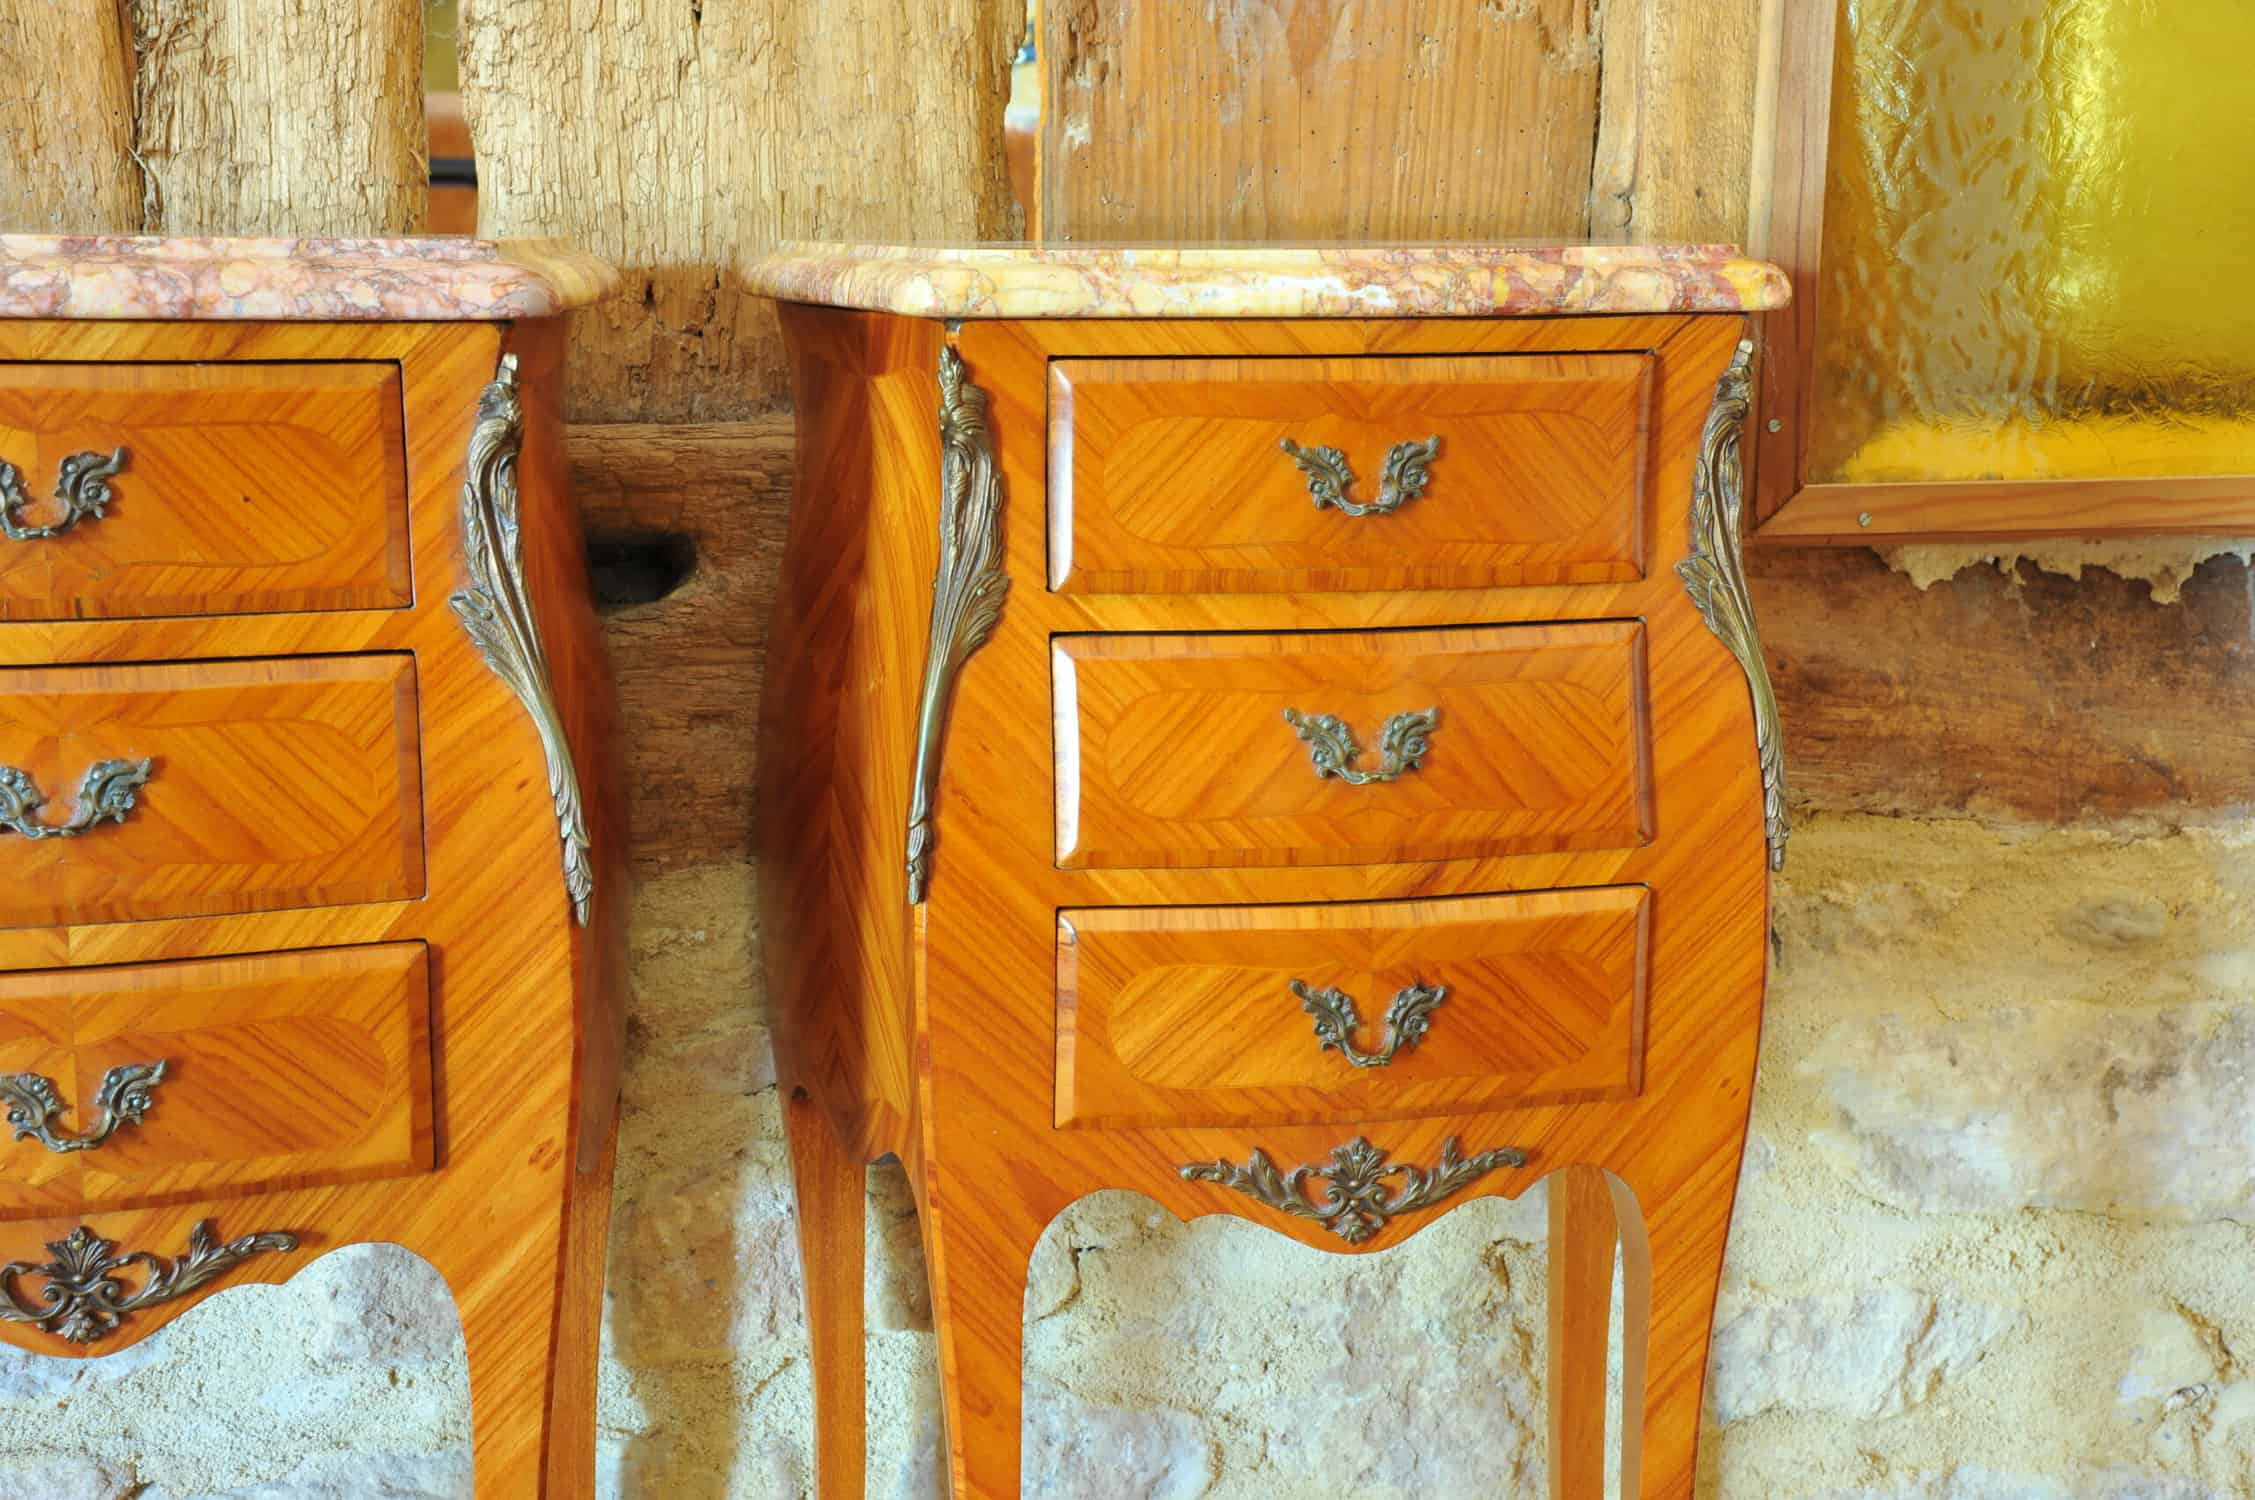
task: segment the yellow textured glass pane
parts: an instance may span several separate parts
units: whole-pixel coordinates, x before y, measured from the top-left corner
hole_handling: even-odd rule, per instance
[[[1863,482],[2255,473],[2255,196],[2255,93],[2244,64],[2255,52],[2255,0],[1850,0],[1843,6],[1836,54],[1808,480]]]

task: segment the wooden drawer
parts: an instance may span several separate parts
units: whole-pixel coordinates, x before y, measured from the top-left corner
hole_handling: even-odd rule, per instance
[[[1144,868],[1383,863],[1634,846],[1649,841],[1650,796],[1643,625],[1639,621],[1350,633],[1060,636],[1053,641],[1058,866]],[[1342,744],[1315,716],[1339,720],[1357,753],[1337,759],[1345,775],[1318,772],[1317,750]],[[1434,711],[1421,755],[1413,728],[1424,711]],[[1395,779],[1353,783],[1394,769]],[[1391,729],[1397,755],[1381,754]]]
[[[1067,593],[1156,593],[1430,589],[1636,580],[1643,575],[1645,445],[1653,361],[1642,353],[1462,357],[1062,360],[1050,364],[1050,585]],[[1361,515],[1315,498],[1308,469],[1318,448],[1336,449],[1353,478],[1336,493],[1350,507],[1399,505]],[[1422,488],[1389,479],[1391,453],[1437,437]]]
[[[0,831],[0,927],[114,921],[411,898],[424,891],[423,837],[413,657],[402,654],[0,671],[0,766],[20,771],[46,802],[23,821],[47,827],[81,822],[81,791],[103,761],[126,770],[116,788],[133,802],[121,820],[95,818],[79,835],[32,838]],[[126,784],[145,760],[148,780],[136,789]]]
[[[1633,1095],[1641,1085],[1648,909],[1644,887],[1615,887],[1423,901],[1255,908],[1083,909],[1059,913],[1057,1123],[1063,1127],[1313,1123],[1394,1118]],[[1366,1065],[1318,1037],[1320,1016]]]
[[[8,1169],[0,1175],[0,1216],[21,1217],[127,1207],[413,1173],[432,1167],[432,1088],[427,955],[419,942],[255,956],[0,974],[0,1066],[8,1069],[11,1110],[20,1114],[25,1072],[48,1079],[56,1105],[45,1124],[58,1141],[110,1132],[97,1146],[58,1153],[38,1139],[19,1136],[5,1148]],[[162,1062],[162,1075],[144,1088],[141,1118],[102,1107],[104,1075]]]
[[[57,482],[64,461],[74,454],[126,452],[100,516],[85,515],[61,535],[0,542],[0,620],[404,607],[412,601],[400,374],[394,363],[262,364],[0,364],[0,459],[19,471],[14,483],[27,498],[11,521],[20,528],[52,525],[64,514]]]

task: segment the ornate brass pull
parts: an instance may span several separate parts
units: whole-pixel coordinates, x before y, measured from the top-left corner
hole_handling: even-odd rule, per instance
[[[1355,1068],[1374,1068],[1389,1065],[1402,1048],[1418,1046],[1428,1032],[1431,1012],[1446,998],[1447,987],[1413,983],[1397,992],[1385,1015],[1386,1040],[1383,1051],[1375,1054],[1360,1052],[1353,1038],[1361,1022],[1352,996],[1336,988],[1313,989],[1295,977],[1288,985],[1307,1013],[1315,1018],[1314,1029],[1322,1051],[1336,1049]]]
[[[1389,448],[1382,467],[1379,498],[1366,505],[1353,503],[1345,495],[1356,479],[1342,450],[1326,446],[1303,447],[1287,437],[1279,445],[1305,476],[1308,489],[1318,509],[1333,507],[1354,517],[1390,513],[1423,494],[1428,486],[1428,465],[1437,456],[1440,438],[1435,434],[1423,440],[1398,442]]]
[[[55,537],[70,531],[83,519],[100,519],[113,495],[107,481],[121,471],[127,461],[127,450],[120,447],[106,457],[97,452],[80,452],[64,458],[59,464],[54,501],[61,507],[61,520],[46,526],[23,526],[19,514],[31,502],[18,469],[12,464],[0,462],[0,530],[10,540],[21,542]]]
[[[47,802],[28,773],[13,766],[0,766],[0,828],[33,839],[77,837],[105,820],[122,823],[136,805],[136,790],[150,779],[152,761],[115,759],[95,762],[83,776],[70,820],[61,824],[36,822],[35,815]]]
[[[1281,1174],[1263,1151],[1255,1149],[1244,1166],[1224,1160],[1183,1165],[1178,1171],[1186,1181],[1210,1181],[1238,1191],[1288,1215],[1317,1221],[1349,1243],[1360,1244],[1372,1238],[1394,1217],[1430,1206],[1497,1167],[1524,1167],[1529,1159],[1523,1150],[1505,1147],[1464,1158],[1456,1136],[1445,1141],[1438,1164],[1432,1168],[1384,1164],[1387,1154],[1360,1137],[1333,1149],[1328,1166],[1302,1165]],[[1325,1180],[1323,1197],[1311,1199],[1305,1187],[1311,1177]],[[1388,1196],[1388,1179],[1401,1177],[1400,1191]]]
[[[1382,724],[1380,743],[1381,766],[1373,771],[1357,770],[1353,764],[1361,752],[1349,728],[1337,716],[1304,713],[1290,708],[1284,710],[1284,719],[1308,746],[1318,779],[1333,776],[1356,786],[1395,780],[1407,771],[1418,769],[1429,750],[1429,735],[1437,730],[1438,707],[1392,715]]]
[[[20,1260],[0,1267],[0,1321],[33,1324],[74,1344],[92,1344],[116,1330],[127,1313],[185,1296],[259,1252],[296,1250],[297,1236],[278,1232],[251,1234],[223,1244],[215,1240],[208,1218],[192,1226],[187,1253],[169,1263],[146,1251],[114,1254],[114,1246],[81,1224],[66,1240],[47,1244],[55,1259],[42,1265]],[[18,1295],[16,1280],[26,1274],[46,1280],[31,1306]],[[141,1286],[128,1290],[117,1274],[136,1263],[145,1269]]]
[[[58,1135],[53,1121],[65,1108],[52,1081],[39,1073],[0,1075],[0,1104],[5,1104],[7,1124],[14,1128],[14,1139],[34,1138],[55,1154],[92,1150],[104,1144],[122,1124],[141,1125],[153,1101],[153,1092],[166,1073],[167,1061],[125,1064],[108,1069],[98,1087],[94,1103],[101,1116],[95,1129],[87,1135]]]

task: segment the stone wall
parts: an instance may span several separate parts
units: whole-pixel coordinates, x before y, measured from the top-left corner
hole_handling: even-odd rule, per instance
[[[1710,1382],[1703,1494],[1742,1500],[2223,1500],[2255,1493],[2255,833],[2238,817],[2148,817],[2081,826],[1805,810],[1776,893],[1777,962]],[[1029,1288],[1029,1496],[1172,1500],[1450,1500],[1542,1491],[1543,1221],[1539,1189],[1517,1202],[1475,1201],[1394,1250],[1352,1260],[1305,1249],[1233,1219],[1180,1224],[1130,1193],[1106,1193],[1075,1206],[1043,1241]],[[634,930],[634,1027],[602,1392],[603,1495],[627,1500],[795,1500],[806,1495],[810,1408],[784,1152],[757,991],[751,869],[712,865],[649,880]],[[289,1286],[226,1292],[126,1355],[81,1365],[0,1352],[0,1495],[50,1500],[451,1500],[468,1495],[460,1340],[433,1272],[400,1251],[338,1251]],[[873,1497],[937,1497],[934,1350],[905,1183],[886,1168],[871,1174]],[[1989,608],[2026,606],[1992,571],[1932,585]],[[2248,589],[2241,563],[2205,566],[2187,590]],[[1900,609],[1941,608],[1898,579]]]

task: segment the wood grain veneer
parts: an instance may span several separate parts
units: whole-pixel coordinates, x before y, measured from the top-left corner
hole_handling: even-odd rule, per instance
[[[1529,1103],[1630,1096],[1640,1082],[1648,892],[1630,887],[1403,902],[1286,907],[1076,908],[1058,915],[1057,1122],[1059,1126],[1249,1125],[1380,1120]],[[1405,986],[1444,988],[1425,1038],[1378,1067],[1358,1068],[1317,1040],[1310,1014],[1290,987],[1294,981],[1351,995],[1363,1024],[1353,1040],[1366,1055],[1383,1049],[1387,1004]]]
[[[0,923],[103,922],[417,897],[424,891],[421,773],[414,657],[405,654],[0,670],[0,763],[26,770],[51,801],[39,820],[60,822],[88,765],[113,758],[151,761],[151,774],[127,817],[70,839],[18,840],[6,852],[19,879],[0,885]]]
[[[1582,624],[1353,633],[1058,636],[1053,642],[1058,863],[1060,867],[1369,864],[1638,845],[1650,835],[1644,627],[1631,621]],[[1382,768],[1381,729],[1392,715],[1438,710],[1424,757],[1392,781],[1359,786],[1317,772],[1309,745],[1285,713],[1332,715],[1352,730],[1363,774]]]
[[[1632,579],[1642,571],[1644,458],[1650,357],[1620,354],[1357,358],[1060,360],[1050,364],[1049,585],[1062,591],[1133,594],[1475,587]],[[1313,504],[1306,476],[1278,446],[1284,441],[1342,451],[1357,479],[1346,500],[1367,505],[1380,494],[1384,458],[1395,444],[1439,438],[1425,494],[1386,514],[1355,516]]]
[[[401,607],[411,600],[401,382],[396,363],[374,362],[263,365],[96,362],[0,364],[0,460],[14,464],[31,499],[23,524],[55,520],[54,483],[61,461],[73,453],[126,451],[125,468],[109,485],[115,497],[100,518],[84,520],[62,536],[0,548],[0,620]]]
[[[0,1030],[42,1035],[62,1017],[71,1046],[57,1086],[74,1109],[69,1128],[87,1130],[95,1088],[107,1069],[162,1060],[167,1067],[144,1126],[124,1126],[98,1149],[57,1157],[76,1186],[75,1201],[43,1192],[29,1205],[15,1201],[16,1172],[47,1151],[21,1138],[6,1150],[7,1176],[0,1179],[0,1217],[94,1208],[127,1208],[427,1171],[432,1163],[428,959],[421,943],[396,943],[220,959],[0,973]]]
[[[1744,321],[1701,316],[1410,321],[994,321],[953,330],[908,317],[784,306],[797,387],[801,470],[762,711],[763,914],[815,1350],[819,1485],[825,1497],[858,1494],[863,1467],[861,1169],[896,1152],[914,1183],[933,1285],[954,1494],[972,1500],[1019,1495],[1024,1280],[1035,1241],[1063,1206],[1098,1187],[1129,1187],[1183,1218],[1226,1212],[1342,1254],[1395,1245],[1450,1206],[1559,1175],[1553,1390],[1572,1393],[1551,1462],[1569,1500],[1591,1500],[1604,1465],[1604,1288],[1585,1270],[1621,1250],[1632,1329],[1624,1378],[1624,1494],[1689,1497],[1706,1349],[1752,1079],[1766,952],[1766,837],[1747,678],[1682,587],[1696,449]],[[1649,371],[1637,541],[1641,577],[1511,587],[1126,595],[1049,590],[1052,361],[1447,357],[1631,354]],[[1549,999],[1613,1071],[1590,1089],[1327,1114],[1329,1094],[1288,1069],[1263,1024],[1231,1036],[1278,1067],[1275,1119],[1264,1088],[1225,1089],[1231,1124],[1175,1113],[1181,1095],[1093,1069],[1128,1027],[1169,1080],[1238,1066],[1208,1045],[1213,1020],[1171,1044],[1170,1017],[1197,1009],[1196,994],[1119,1006],[1112,971],[1064,974],[1072,1051],[1060,1073],[1060,912],[1100,967],[1109,943],[1151,944],[1115,962],[1122,977],[1229,918],[1193,911],[1401,901],[1466,912],[1465,951],[1509,954],[1520,928],[1504,898],[1572,903],[1626,890],[1643,911],[1641,1072],[1621,1087],[1619,914],[1589,916],[1604,1000]],[[1272,703],[1244,727],[1184,714],[1111,769],[1089,705],[1109,694],[1101,726],[1143,724],[1099,673],[1158,673],[1255,640],[1253,672],[1356,641],[1301,681],[1335,688],[1365,748],[1385,711],[1388,673],[1411,671],[1419,652],[1378,645],[1421,637],[1478,640],[1475,663],[1532,640],[1618,685],[1535,713],[1559,778],[1612,785],[1609,846],[1409,855],[1374,837],[1352,863],[1146,862],[1142,854],[1243,848],[1242,830],[1199,839],[1196,820],[1235,797],[1398,791],[1443,768],[1451,729],[1442,727],[1425,770],[1382,787],[1321,784]],[[951,340],[989,408],[1009,591],[992,636],[963,662],[945,729],[928,900],[911,908],[903,868],[907,792],[939,534],[938,358]],[[1359,1133],[1392,1164],[1433,1167],[1452,1138],[1465,1156],[1509,1146],[1527,1154],[1358,1243],[1179,1170],[1197,1162],[1317,1164]],[[1136,864],[1059,868],[1054,757],[1058,723],[1078,724],[1079,848],[1098,827],[1086,789],[1180,760],[1199,789],[1141,824]],[[1313,859],[1350,834],[1298,805],[1293,836]],[[1059,1109],[1145,1105],[1134,1123],[1058,1125]],[[1569,1074],[1571,1041],[1549,1032],[1526,1043]],[[1341,971],[1394,977],[1376,941]],[[1259,767],[1273,731],[1299,780]],[[1058,660],[1073,661],[1079,709],[1059,691]],[[1273,1037],[1310,1023],[1285,1001]],[[1193,950],[1192,966],[1228,967],[1220,948]],[[1321,919],[1350,933],[1369,908]],[[1245,477],[1222,467],[1212,480],[1226,494]],[[1447,1047],[1445,1004],[1426,1046]]]
[[[257,366],[279,385],[291,367],[375,366],[396,371],[413,595],[400,607],[0,621],[0,759],[31,757],[49,793],[122,728],[165,739],[135,815],[74,840],[0,840],[12,876],[51,859],[110,861],[103,901],[145,905],[137,921],[53,909],[0,931],[0,994],[84,990],[84,1004],[9,1007],[0,1068],[71,1067],[72,1119],[104,1058],[160,1040],[181,1055],[145,1119],[74,1165],[97,1204],[20,1142],[7,1156],[12,1222],[0,1224],[0,1261],[37,1261],[81,1224],[118,1248],[176,1258],[205,1218],[221,1239],[274,1230],[296,1235],[296,1250],[257,1254],[185,1297],[137,1311],[103,1341],[78,1347],[28,1323],[0,1323],[0,1341],[45,1354],[98,1356],[125,1349],[223,1287],[288,1278],[318,1254],[350,1242],[393,1241],[429,1259],[452,1288],[469,1350],[475,1483],[480,1500],[576,1500],[593,1495],[593,1386],[620,1060],[624,859],[611,700],[562,453],[563,328],[556,318],[505,324],[0,321],[0,365]],[[539,733],[517,697],[483,660],[448,600],[474,581],[465,562],[461,508],[480,400],[504,356],[514,358],[523,443],[515,467],[525,583],[585,803],[595,885],[587,925],[577,925],[564,888],[558,820]],[[137,831],[193,839],[190,865],[138,869],[125,860]],[[229,886],[287,870],[299,894],[287,906],[234,899]],[[167,903],[167,883],[213,898],[199,915]],[[107,526],[127,536],[130,468]],[[51,871],[8,886],[21,891],[65,889]],[[124,968],[147,966],[145,983],[109,997]],[[307,827],[323,830],[324,849],[298,849]],[[327,1083],[341,1092],[327,1105],[303,1097]],[[37,1275],[17,1279],[19,1296],[39,1296]],[[228,864],[282,852],[289,864]]]

